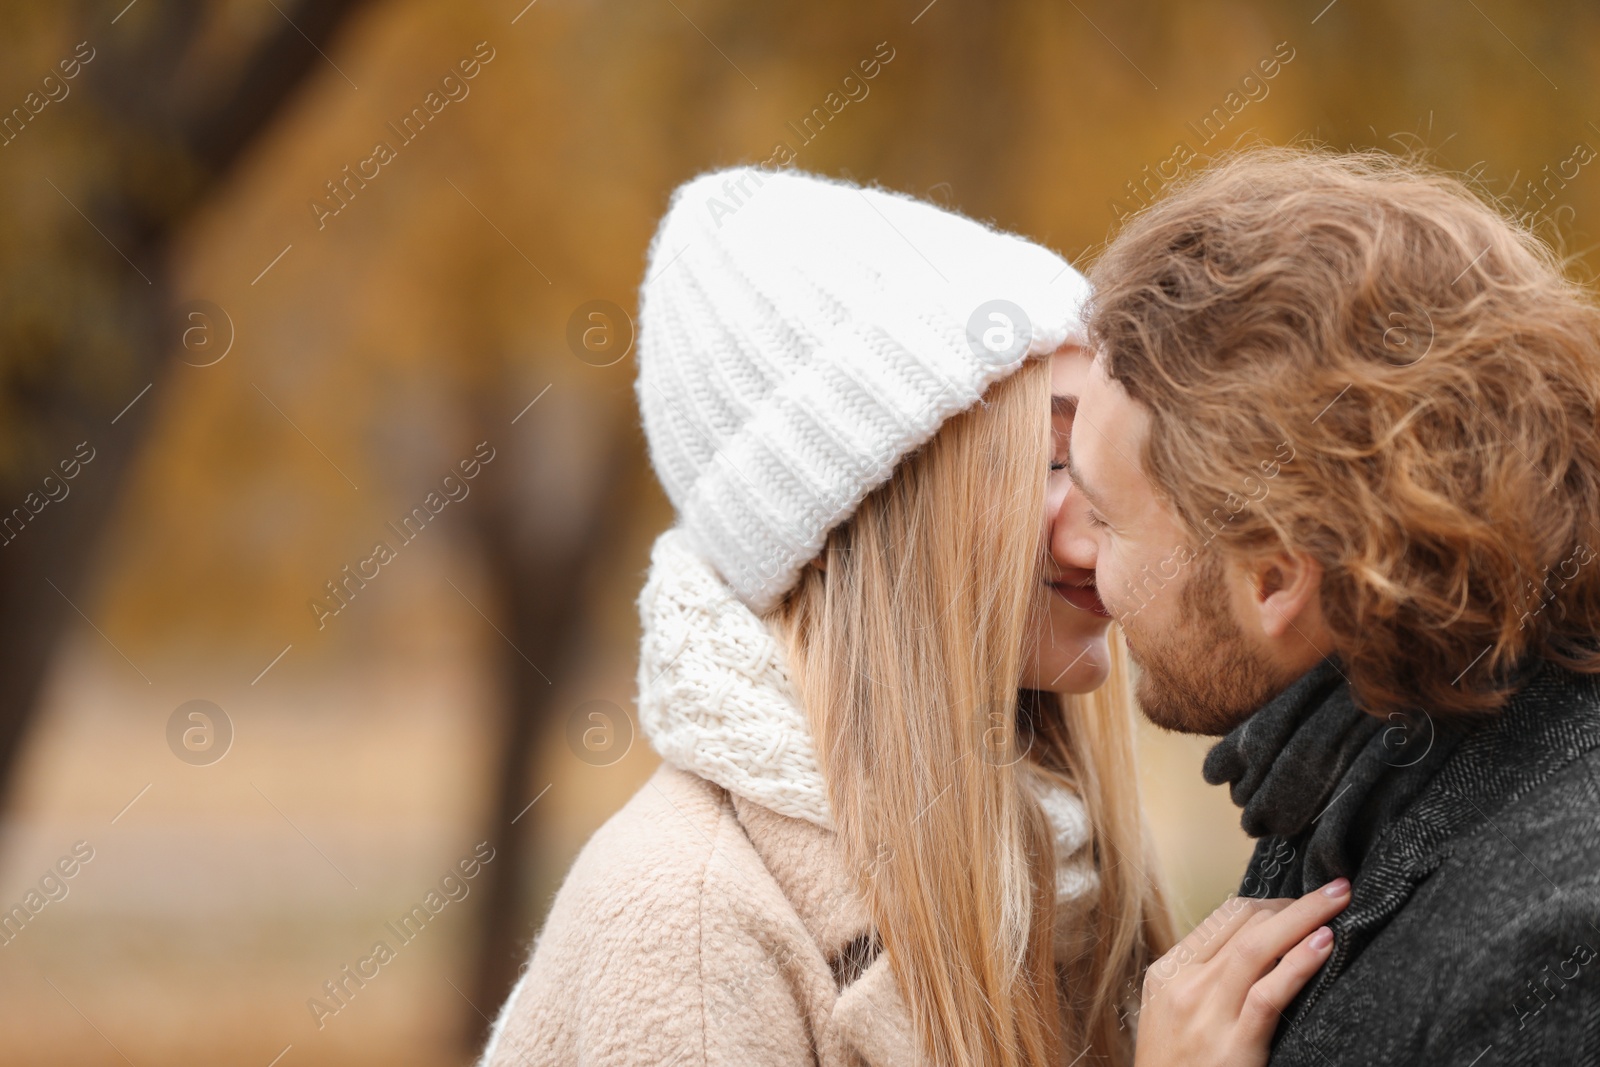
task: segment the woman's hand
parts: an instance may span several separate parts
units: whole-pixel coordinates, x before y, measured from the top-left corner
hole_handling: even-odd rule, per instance
[[[1285,1007],[1327,959],[1332,946],[1332,932],[1324,924],[1348,905],[1351,885],[1343,877],[1297,900],[1231,898],[1148,970],[1143,983],[1135,1067],[1259,1067],[1267,1062],[1270,1042]]]

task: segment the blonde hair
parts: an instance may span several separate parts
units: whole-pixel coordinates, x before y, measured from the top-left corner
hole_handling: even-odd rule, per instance
[[[1071,722],[1054,696],[1019,692],[1024,650],[1039,607],[1042,514],[1049,450],[1047,362],[1040,359],[993,387],[980,406],[954,417],[830,536],[820,559],[771,618],[789,640],[791,669],[815,734],[837,830],[930,1060],[941,1067],[1045,1067],[1089,1047],[1112,1062],[1132,1061],[1118,1008],[1146,964],[1171,944],[1170,920],[1151,871],[1136,786],[1131,712],[1125,676],[1073,707]],[[1081,793],[1090,815],[1100,883],[1091,948],[1078,959],[1057,961],[1053,946],[1056,868],[1050,828],[1022,773],[1054,774]]]

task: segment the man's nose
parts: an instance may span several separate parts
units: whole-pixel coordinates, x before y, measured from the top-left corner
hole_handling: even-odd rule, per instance
[[[1088,505],[1083,495],[1074,488],[1069,487],[1057,504],[1051,519],[1049,535],[1049,548],[1053,561],[1061,568],[1094,569],[1097,553],[1097,543],[1087,520]]]

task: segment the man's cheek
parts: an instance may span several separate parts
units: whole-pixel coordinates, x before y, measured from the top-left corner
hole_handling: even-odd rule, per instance
[[[1140,669],[1141,675],[1148,670],[1144,660],[1144,653],[1146,649],[1146,638],[1149,625],[1148,613],[1141,615],[1139,608],[1135,607],[1131,612],[1120,614],[1115,608],[1111,609],[1113,616],[1117,619],[1129,659]]]
[[[1138,604],[1128,581],[1123,563],[1114,550],[1102,542],[1096,560],[1096,587],[1102,602],[1112,616],[1120,621],[1124,616],[1137,610]]]

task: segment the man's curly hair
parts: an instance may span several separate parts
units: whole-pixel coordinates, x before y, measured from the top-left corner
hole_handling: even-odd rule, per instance
[[[1503,706],[1525,669],[1544,659],[1590,674],[1600,667],[1600,314],[1590,293],[1567,277],[1557,253],[1446,174],[1381,154],[1337,154],[1297,148],[1252,150],[1225,157],[1131,220],[1094,265],[1090,337],[1108,373],[1152,415],[1142,460],[1146,473],[1191,531],[1228,553],[1280,547],[1307,552],[1323,566],[1322,607],[1345,672],[1367,711],[1488,712]],[[1206,520],[1241,486],[1255,483],[1286,441],[1293,452],[1261,497],[1218,528]]]

